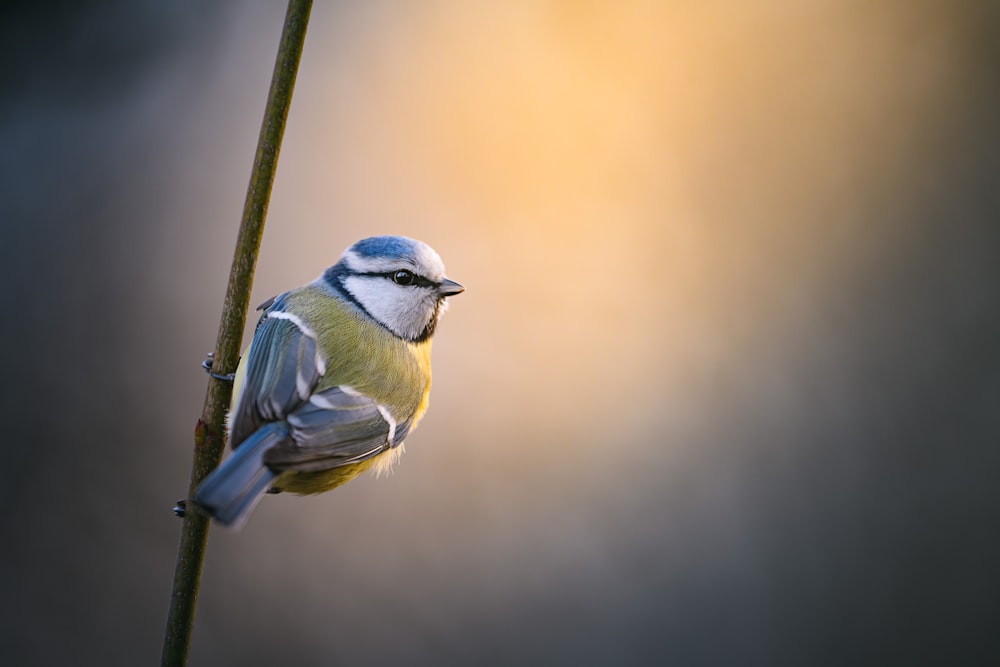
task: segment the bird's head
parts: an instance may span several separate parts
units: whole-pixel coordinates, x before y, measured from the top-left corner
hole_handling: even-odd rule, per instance
[[[359,241],[346,250],[338,262],[323,275],[326,281],[373,319],[396,335],[412,342],[420,342],[428,339],[433,335],[438,319],[447,306],[446,298],[464,291],[462,285],[445,277],[445,268],[440,256],[429,246],[419,241],[400,236],[376,236]]]

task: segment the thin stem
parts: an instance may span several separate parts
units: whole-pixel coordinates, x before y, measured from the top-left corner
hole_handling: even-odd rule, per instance
[[[222,374],[233,372],[238,362],[240,344],[246,321],[252,284],[280,148],[312,5],[312,0],[290,0],[287,11],[247,193],[213,359],[213,371]],[[209,528],[209,518],[189,510],[185,515],[177,558],[173,588],[165,634],[161,664],[165,667],[181,667],[187,664]],[[220,463],[225,442],[224,419],[232,394],[232,384],[212,378],[209,382],[202,416],[195,429],[194,459],[189,492],[189,497],[205,476]]]

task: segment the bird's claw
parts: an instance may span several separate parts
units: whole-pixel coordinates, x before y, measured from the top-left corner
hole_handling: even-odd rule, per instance
[[[186,508],[187,502],[184,498],[178,501],[173,508],[173,511],[176,516],[183,519],[186,515]]]
[[[213,371],[213,363],[214,353],[209,352],[206,357],[206,358],[201,365],[204,370],[214,379],[227,382],[233,382],[235,378],[235,373],[225,374],[220,374]]]

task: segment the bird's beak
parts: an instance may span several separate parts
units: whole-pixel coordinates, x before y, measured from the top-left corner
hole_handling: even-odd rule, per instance
[[[458,294],[464,291],[465,289],[462,285],[454,281],[444,278],[441,282],[438,289],[439,294],[445,297]]]

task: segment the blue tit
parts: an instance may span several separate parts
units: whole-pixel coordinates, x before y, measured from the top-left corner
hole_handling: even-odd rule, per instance
[[[445,277],[443,261],[433,249],[422,242],[399,236],[379,236],[359,241],[344,252],[339,261],[311,283],[279,295],[262,305],[263,312],[252,340],[238,364],[227,427],[232,454],[200,484],[191,501],[221,524],[242,527],[264,492],[320,493],[344,484],[366,470],[380,472],[392,466],[403,450],[403,442],[427,410],[431,379],[431,340],[448,297],[463,292],[463,286]]]

